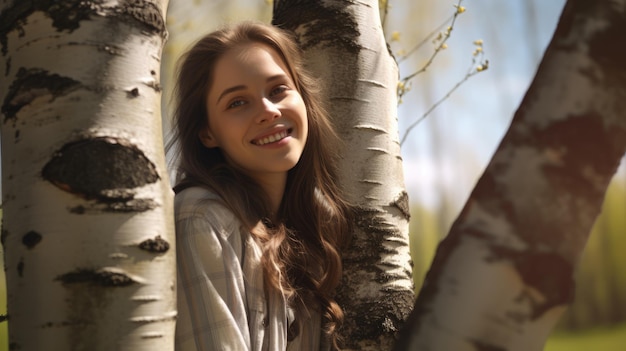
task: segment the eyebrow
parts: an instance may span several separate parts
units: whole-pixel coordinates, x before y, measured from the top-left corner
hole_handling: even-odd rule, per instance
[[[217,103],[219,103],[222,98],[226,95],[235,91],[246,89],[244,85],[238,85],[226,89],[221,93],[217,100]]]
[[[230,93],[240,90],[243,90],[247,87],[244,85],[235,85],[237,86],[230,87],[224,90],[219,96],[217,100],[217,103],[225,96]],[[289,76],[285,74],[281,73],[270,77],[266,80],[266,83],[269,83],[273,81],[285,78],[289,78]]]

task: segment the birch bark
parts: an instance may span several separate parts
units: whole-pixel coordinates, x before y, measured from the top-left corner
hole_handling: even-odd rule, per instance
[[[0,88],[2,143],[3,243],[6,256],[10,350],[172,350],[175,318],[175,271],[172,197],[164,160],[160,113],[160,56],[166,33],[164,21],[167,0],[21,1],[4,0],[0,8],[1,81]]]
[[[339,1],[282,0],[275,1],[273,24],[295,31],[305,54],[307,65],[321,81],[332,119],[345,144],[340,167],[340,183],[357,209],[353,245],[344,256],[344,277],[338,298],[347,316],[342,333],[347,349],[370,350],[386,350],[392,347],[397,332],[410,311],[414,302],[411,261],[408,242],[408,199],[404,184],[397,125],[397,100],[396,91],[398,80],[397,66],[386,45],[380,20],[378,1]]]
[[[602,204],[604,194],[626,148],[626,48],[623,44],[626,31],[626,1],[601,1],[569,0],[565,7],[556,31],[530,88],[515,116],[508,131],[449,234],[439,247],[433,264],[396,350],[453,350],[460,351],[493,350],[527,351],[542,350],[549,333],[574,295],[573,273]]]

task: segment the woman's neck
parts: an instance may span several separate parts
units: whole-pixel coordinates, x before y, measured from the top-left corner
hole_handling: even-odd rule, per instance
[[[265,174],[261,176],[254,177],[266,194],[270,202],[269,207],[271,211],[270,218],[272,218],[277,214],[281,204],[285,189],[287,177],[287,172],[282,173],[275,173]]]

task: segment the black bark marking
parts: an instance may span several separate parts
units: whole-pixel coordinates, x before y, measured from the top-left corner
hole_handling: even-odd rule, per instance
[[[319,45],[326,47],[336,46],[354,54],[359,53],[362,48],[356,40],[360,35],[357,22],[352,13],[347,8],[346,2],[294,1],[276,1],[274,6],[272,24],[294,32],[298,30],[298,42],[303,50]]]
[[[616,78],[622,80],[625,78],[626,46],[617,44],[623,42],[623,36],[626,31],[626,16],[621,5],[616,4],[611,4],[611,1],[573,1],[568,10],[574,13],[587,14],[583,20],[592,21],[601,16],[603,21],[607,21],[610,25],[604,29],[599,29],[586,41],[589,45],[589,56],[597,62],[601,69],[605,71],[609,80]],[[570,20],[567,27],[569,30],[575,21],[581,21],[580,16],[569,15]]]
[[[143,0],[127,0],[121,3],[115,11],[119,14],[131,18],[145,30],[158,34],[164,37],[167,35],[165,24],[161,11],[154,3]]]
[[[151,335],[146,335],[142,334],[141,337],[143,339],[159,339],[163,338],[163,335],[159,334]]]
[[[4,249],[4,245],[6,241],[6,239],[9,235],[9,231],[3,228],[0,231],[0,242]],[[4,224],[3,225],[4,227]],[[6,250],[5,251],[6,253]]]
[[[567,147],[566,152],[563,157],[562,167],[550,166],[551,170],[561,173],[558,182],[552,182],[556,185],[560,184],[567,188],[567,193],[578,194],[583,193],[586,199],[594,199],[593,203],[601,202],[604,196],[603,191],[599,191],[587,180],[582,177],[583,170],[592,169],[598,174],[613,174],[618,168],[620,159],[626,146],[626,130],[605,125],[602,116],[595,113],[590,113],[583,115],[571,115],[563,121],[551,124],[545,129],[532,132],[536,137],[536,143],[539,147],[557,149]]]
[[[149,239],[142,241],[139,245],[140,249],[155,253],[164,253],[168,251],[170,247],[169,243],[165,240],[159,235],[153,239]]]
[[[357,249],[360,252],[354,257],[370,262],[378,262],[379,254],[380,252],[391,253],[395,253],[391,251],[381,250],[382,244],[386,237],[395,236],[399,235],[398,229],[388,224],[383,216],[383,212],[379,210],[359,207],[355,207],[354,210],[356,226],[360,228],[363,232],[368,234],[366,240],[361,240],[362,246]]]
[[[55,327],[56,328],[78,326],[84,327],[92,324],[94,323],[83,319],[80,319],[76,320],[69,320],[58,322],[54,322],[50,321],[45,323],[39,326],[43,329]]]
[[[567,196],[573,200],[560,210],[563,214],[558,222],[554,217],[541,216],[542,212],[532,214],[533,218],[511,211],[508,215],[511,222],[522,233],[521,237],[530,244],[545,243],[555,248],[557,237],[549,233],[567,231],[574,237],[586,237],[592,224],[588,219],[599,214],[607,186],[618,167],[626,146],[626,131],[623,127],[606,125],[601,115],[591,112],[583,115],[571,115],[542,129],[531,128],[525,137],[520,131],[511,136],[512,146],[523,144],[536,148],[538,153],[546,153],[550,150],[560,150],[560,162],[547,164],[541,169],[550,185],[550,195],[544,194],[540,196],[554,198]],[[480,200],[488,200],[485,196]]]
[[[518,251],[503,247],[493,246],[491,248],[492,257],[487,258],[487,262],[506,260],[511,262],[521,277],[525,285],[539,292],[545,299],[545,301],[536,301],[531,298],[532,306],[533,310],[530,318],[534,320],[540,317],[546,312],[556,306],[569,304],[573,301],[575,289],[574,272],[573,266],[557,253],[547,253],[524,251]]]
[[[8,35],[11,31],[18,29],[19,30],[25,22],[26,17],[27,17],[35,11],[33,1],[14,1],[11,6],[6,6],[2,12],[0,12],[0,43],[2,46],[1,52],[4,57],[7,53]]]
[[[92,137],[72,142],[67,144],[54,154],[52,158],[43,168],[42,177],[61,189],[107,206],[103,209],[118,212],[129,212],[150,210],[157,205],[154,201],[147,199],[134,199],[135,193],[132,189],[156,182],[160,179],[154,165],[143,153],[139,148],[127,141],[108,137]],[[80,213],[86,211],[86,207],[80,206],[71,210],[75,213]]]
[[[89,214],[96,214],[103,211],[110,212],[124,213],[135,212],[145,212],[157,208],[158,204],[154,201],[149,199],[143,199],[133,199],[125,201],[106,200],[93,204],[89,204],[79,205],[68,209],[70,212],[78,215]]]
[[[5,68],[5,77],[7,77],[8,76],[11,69],[12,58],[11,57],[7,57],[6,59]]]
[[[397,198],[392,201],[389,205],[398,209],[407,221],[411,218],[409,203],[408,195],[406,191],[402,191]]]
[[[129,98],[135,98],[139,96],[139,90],[138,88],[134,88],[128,91],[127,90],[127,94]]]
[[[161,334],[151,334],[147,335],[143,334],[141,336],[142,339],[159,339],[165,337]]]
[[[574,237],[583,237],[587,235],[592,223],[587,223],[588,213],[596,212],[601,206],[606,188],[617,168],[626,147],[626,131],[623,127],[606,125],[601,115],[591,112],[583,115],[573,115],[540,128],[536,126],[522,127],[513,126],[503,140],[501,148],[514,153],[517,148],[522,147],[534,148],[538,154],[546,155],[554,150],[560,154],[558,162],[546,162],[541,171],[550,185],[548,192],[535,195],[546,199],[565,196],[579,200],[569,202],[567,207],[559,209],[563,214],[558,221],[552,216],[546,217],[543,212],[526,211],[515,203],[516,196],[505,197],[501,194],[514,194],[519,191],[524,191],[512,184],[499,181],[498,177],[509,170],[512,164],[506,159],[502,158],[497,162],[492,161],[474,189],[471,198],[485,210],[496,216],[504,216],[517,230],[520,237],[532,246],[544,244],[555,248],[561,238],[550,233],[567,231]],[[466,205],[458,219],[465,220],[470,205]],[[523,112],[518,112],[515,118],[521,120],[513,123],[522,124]]]
[[[68,350],[82,350],[86,348],[84,340],[92,340],[94,335],[101,334],[97,323],[116,301],[130,299],[143,284],[132,278],[126,272],[113,269],[88,267],[83,266],[55,277],[54,282],[62,286],[66,295],[66,301],[73,307],[63,316],[58,316],[59,319],[48,320],[41,324],[40,328],[53,327],[61,327],[68,332]]]
[[[42,240],[42,236],[38,233],[34,231],[28,231],[22,238],[22,242],[28,249],[32,249],[33,248]]]
[[[7,314],[0,314],[0,323],[5,322],[7,322],[9,318]]]
[[[612,25],[605,30],[595,34],[593,38],[589,40],[589,50],[590,56],[600,64],[603,68],[612,70],[616,68],[624,75],[624,62],[626,62],[626,48],[622,45],[615,45],[618,43],[622,42],[624,33],[626,33],[626,22],[623,18],[618,21],[614,21]]]
[[[62,275],[55,278],[55,281],[60,281],[63,285],[80,284],[82,283],[87,284],[92,284],[104,287],[123,287],[132,285],[138,283],[125,274],[101,270],[83,269],[78,269],[76,270]]]
[[[82,1],[84,0],[66,0],[62,1],[46,0],[36,0],[32,2],[40,8],[37,9],[45,12],[52,18],[54,27],[59,31],[67,30],[72,31],[79,28],[81,21],[90,19],[91,15],[96,15],[97,11],[101,9],[102,0]]]
[[[392,236],[399,235],[398,230],[386,222],[383,216],[384,212],[376,209],[356,207],[354,211],[355,224],[365,235],[353,241],[348,250],[344,251],[343,262],[345,271],[357,269],[349,267],[358,267],[359,271],[366,272],[355,279],[368,279],[382,285],[394,278],[379,267],[381,249],[385,238]],[[380,336],[398,332],[411,311],[414,300],[413,291],[394,291],[392,287],[383,291],[394,295],[394,301],[385,300],[373,302],[368,301],[355,307],[352,302],[352,309],[343,311],[347,314],[345,320],[346,327],[355,325],[349,329],[353,330],[351,340],[376,339]],[[344,301],[352,301],[356,293],[352,288],[357,285],[347,281],[345,275],[341,288],[337,294],[337,299],[340,304]],[[365,319],[361,318],[357,319],[357,311],[371,311]],[[403,278],[409,277],[411,272],[405,272]]]
[[[32,0],[28,1],[13,1],[12,5],[7,7],[0,15],[0,43],[2,46],[2,54],[7,55],[7,36],[11,31],[16,30],[23,32],[23,26],[26,22],[28,17],[35,12],[40,11],[44,13],[52,19],[53,25],[57,31],[73,31],[79,27],[81,21],[89,19],[93,15],[102,10],[101,4],[104,0],[94,0],[90,1],[76,0],[66,0],[62,1],[50,0]]]
[[[131,19],[130,24],[137,24],[142,28],[151,32],[155,32],[163,37],[167,35],[165,23],[160,10],[155,4],[144,0],[128,0],[118,6],[110,8],[102,6],[105,0],[93,0],[89,1],[79,0],[31,0],[29,1],[15,1],[0,14],[0,43],[2,47],[1,52],[5,57],[8,51],[8,33],[16,30],[23,34],[23,27],[29,16],[38,11],[42,12],[52,20],[52,24],[58,32],[65,31],[72,32],[80,27],[80,22],[96,16],[120,15]]]
[[[20,68],[15,79],[10,86],[2,105],[1,110],[4,115],[4,123],[10,120],[16,120],[17,113],[25,106],[29,104],[36,99],[43,96],[50,96],[52,101],[58,97],[67,94],[82,85],[73,79],[55,74],[51,74],[44,70],[31,68],[31,69]]]
[[[405,321],[410,314],[413,301],[409,294],[397,294],[393,301],[380,300],[382,301],[368,302],[357,305],[353,305],[353,310],[344,310],[345,316],[344,325],[352,328],[351,340],[344,341],[346,348],[352,348],[358,346],[352,342],[365,339],[370,340],[377,340],[381,335],[397,334],[404,326]],[[360,314],[353,311],[368,311],[366,318]],[[342,297],[338,296],[340,302]]]
[[[19,262],[18,263],[16,269],[17,267],[17,272],[19,277],[23,277],[24,267],[24,261],[23,257],[21,257]]]

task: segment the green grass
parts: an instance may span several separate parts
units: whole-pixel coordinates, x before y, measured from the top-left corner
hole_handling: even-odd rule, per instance
[[[555,333],[548,341],[543,351],[622,351],[626,349],[626,323],[619,326],[608,328],[601,328],[575,333]]]

